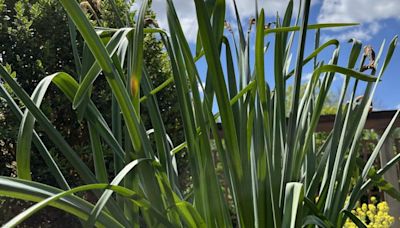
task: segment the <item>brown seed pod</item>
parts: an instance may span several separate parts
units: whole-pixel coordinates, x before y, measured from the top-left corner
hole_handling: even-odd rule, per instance
[[[375,70],[375,53],[371,45],[368,45],[364,47],[364,56],[367,56],[369,60],[369,64],[367,65],[363,65],[360,70],[362,72],[366,70],[371,69]]]
[[[92,0],[92,4],[95,11],[101,12],[101,0]]]
[[[84,13],[88,13],[88,12],[92,11],[90,3],[86,1],[82,1],[84,2],[80,2],[80,7]]]
[[[356,105],[360,105],[363,99],[363,98],[362,94],[361,96],[356,97],[354,101],[355,106]],[[373,104],[371,100],[370,109],[369,107],[369,112],[372,112],[373,108]]]
[[[231,26],[230,23],[225,20],[224,23],[224,28],[228,30],[228,31],[232,33],[233,31]]]

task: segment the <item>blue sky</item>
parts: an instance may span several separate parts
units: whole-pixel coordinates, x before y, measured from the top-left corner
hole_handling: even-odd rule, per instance
[[[341,48],[340,52],[339,65],[346,66],[346,61],[351,44],[345,42],[351,38],[356,38],[362,41],[363,45],[371,45],[377,53],[382,41],[386,39],[386,48],[390,41],[396,34],[400,33],[400,0],[312,0],[310,19],[309,23],[350,22],[359,22],[360,26],[343,29],[327,30],[323,30],[321,33],[322,42],[335,37],[341,41]],[[392,61],[385,74],[383,80],[378,87],[373,103],[376,110],[400,108],[400,50],[397,50],[393,56]],[[173,0],[186,36],[194,47],[197,30],[197,24],[195,11],[193,1],[189,0]],[[283,16],[288,0],[266,0],[258,2],[266,11],[267,17],[266,21],[270,21],[274,20],[272,16],[276,14],[276,12]],[[243,23],[247,22],[254,12],[254,0],[236,0]],[[167,29],[165,10],[165,0],[153,0],[153,9],[157,13],[159,24],[163,27]],[[267,68],[267,81],[272,75],[272,48],[266,56]],[[234,26],[235,24],[232,11],[232,0],[227,0],[227,20]],[[313,45],[314,34],[312,31],[308,36],[306,48],[306,55],[312,51]],[[332,93],[339,93],[343,77],[337,76],[332,89]],[[332,50],[328,50],[321,54],[319,58],[328,60],[331,56]],[[311,69],[306,67],[302,73],[305,78],[311,73]],[[199,69],[206,69],[205,61],[199,62]],[[298,4],[298,0],[294,0],[295,4],[295,12],[297,12]],[[295,62],[295,55],[291,61]],[[271,62],[270,67],[268,67],[268,62]],[[298,47],[295,43],[294,47]]]

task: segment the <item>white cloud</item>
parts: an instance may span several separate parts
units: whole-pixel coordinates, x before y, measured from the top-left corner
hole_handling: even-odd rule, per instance
[[[310,73],[303,74],[302,79],[303,82],[308,82],[312,77],[313,73],[312,72],[308,72]]]
[[[277,12],[282,19],[284,15],[289,1],[290,0],[264,0],[258,1],[259,6],[258,4],[259,10],[264,7],[265,15],[275,17]],[[248,18],[254,15],[255,11],[255,0],[236,0],[236,2],[240,16],[243,18]],[[228,8],[230,11],[231,15],[234,15],[234,11],[233,0],[226,0]],[[297,15],[299,5],[299,1],[294,1],[293,16]],[[312,6],[318,4],[321,0],[313,0],[311,3]]]
[[[198,27],[195,9],[194,2],[190,0],[173,0],[183,31],[186,37],[190,42],[194,42],[196,40]],[[152,4],[152,8],[155,12],[157,16],[158,24],[159,22],[160,27],[167,29],[168,28],[167,15],[166,16],[167,5],[165,0],[153,0]]]
[[[202,83],[198,83],[198,89],[200,93],[201,94],[205,93],[204,92],[203,88],[205,88],[205,82],[200,82]]]
[[[279,16],[283,18],[288,2],[287,0],[265,0],[260,2],[259,3],[259,9],[264,8],[265,14],[268,16],[275,16],[278,11]],[[238,9],[239,15],[243,18],[248,18],[254,15],[255,13],[255,1],[253,0],[236,0],[236,2]],[[231,14],[234,15],[234,9],[233,0],[227,0],[227,4],[228,8],[229,9]],[[296,13],[298,8],[298,1],[295,1],[295,8],[293,13]]]
[[[318,17],[318,22],[322,23],[327,22],[358,22],[362,23],[365,22],[369,23],[384,19],[395,18],[400,19],[400,14],[398,13],[400,10],[400,5],[398,0],[333,0],[324,0],[321,7],[320,14]]]
[[[359,40],[366,41],[370,40],[372,38],[382,29],[383,25],[382,25],[377,22],[371,22],[373,23],[368,23],[359,26],[354,29],[338,30],[335,31],[339,33],[331,36],[324,35],[322,39],[326,41],[330,39],[335,38],[341,41],[346,41],[352,38],[355,38]]]
[[[383,20],[388,19],[400,19],[400,5],[398,0],[382,0],[378,1],[374,0],[323,0],[318,19],[317,18],[318,23],[341,22],[357,22],[362,24],[356,28],[336,30],[339,34],[334,36],[342,40],[352,38],[356,38],[362,40],[369,40],[383,28]]]
[[[310,81],[313,75],[313,73],[311,72],[307,72],[309,73],[303,73],[302,78],[302,82],[306,82]],[[344,79],[345,77],[346,76],[340,73],[336,73],[334,79],[333,77],[333,81],[338,81],[338,80],[340,81]]]
[[[191,42],[195,42],[196,41],[198,25],[197,22],[197,17],[193,0],[173,0],[174,4],[186,38]],[[284,16],[285,10],[289,1],[287,0],[264,0],[259,2],[259,9],[264,8],[267,16],[275,16],[278,11],[281,18]],[[243,25],[247,26],[248,19],[255,14],[255,0],[236,0],[238,11],[241,17]],[[152,7],[156,14],[160,27],[168,29],[166,10],[166,0],[153,0]],[[233,0],[226,0],[227,10],[227,17],[230,22],[234,21],[234,13]],[[295,1],[293,15],[297,15],[298,5],[299,1]],[[236,23],[231,23],[232,27],[236,27]],[[313,1],[313,5],[319,2],[318,0]]]
[[[342,40],[353,38],[364,40],[369,40],[382,29],[382,20],[392,18],[400,19],[400,5],[399,0],[380,0],[378,3],[377,0],[313,0],[312,5],[321,4],[320,14],[317,19],[318,23],[339,22],[358,22],[363,24],[357,28],[336,30],[339,33],[334,36]],[[173,0],[180,21],[185,35],[189,42],[195,42],[198,28],[194,3],[192,0]],[[264,8],[267,16],[275,16],[277,11],[282,18],[287,6],[288,0],[264,0],[259,2],[259,8]],[[239,12],[244,26],[247,26],[247,22],[250,17],[254,15],[255,9],[255,0],[236,0]],[[152,6],[157,15],[158,21],[162,28],[168,28],[166,12],[166,0],[153,0]],[[227,8],[227,17],[230,22],[234,22],[234,13],[233,0],[226,0]],[[298,1],[294,1],[294,5],[293,16],[298,12]],[[237,23],[231,23],[234,28]]]
[[[333,82],[338,82],[339,81],[340,82],[344,80],[346,76],[343,74],[339,73],[335,73],[335,77],[333,78]]]

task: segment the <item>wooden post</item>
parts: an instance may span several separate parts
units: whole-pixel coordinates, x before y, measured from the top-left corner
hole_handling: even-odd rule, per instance
[[[394,144],[394,140],[392,136],[388,136],[382,148],[382,150],[380,154],[380,159],[381,165],[382,167],[388,163],[394,156],[393,148]],[[384,193],[385,200],[386,200],[390,208],[389,214],[395,218],[395,221],[392,227],[400,227],[400,223],[399,219],[400,215],[400,202],[393,198],[388,194]],[[393,185],[395,189],[399,191],[399,178],[398,167],[397,169],[398,164],[396,164],[387,171],[383,176],[386,181]]]

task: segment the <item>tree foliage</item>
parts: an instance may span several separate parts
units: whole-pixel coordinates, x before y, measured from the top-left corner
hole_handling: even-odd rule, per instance
[[[70,33],[68,25],[68,17],[58,0],[0,0],[0,58],[3,64],[7,64],[9,72],[18,75],[17,82],[30,94],[41,79],[53,72],[64,71],[72,75],[77,75],[70,39]],[[82,159],[93,168],[93,158],[90,152],[90,145],[87,127],[84,123],[78,121],[70,104],[58,89],[54,87],[48,92],[42,108],[53,123],[72,145]],[[0,138],[1,158],[0,175],[11,176],[16,176],[15,149],[15,142],[18,132],[19,121],[11,111],[5,101],[0,97]],[[92,12],[87,12],[87,16],[94,26],[117,28],[127,23],[132,25],[135,12],[129,12],[131,4],[123,0],[116,0],[117,11],[112,6],[110,1],[101,1],[100,8],[95,10],[95,18]],[[151,78],[154,88],[171,76],[167,57],[163,52],[161,42],[151,35],[146,35],[145,42],[144,60]],[[179,113],[172,83],[159,94],[158,98],[167,130],[175,144],[183,142]],[[34,180],[56,186],[54,179],[49,173],[40,155],[33,149],[32,175]],[[74,169],[46,138],[42,135],[45,143],[56,158],[56,162],[61,168],[63,173],[67,175],[72,186],[77,186],[81,184]],[[96,80],[93,99],[101,111],[108,111],[111,106],[111,94],[104,80]],[[1,200],[0,207],[3,213],[0,217],[0,221],[7,219],[27,205],[24,201],[8,200]],[[54,225],[61,226],[62,221],[57,224],[56,217],[63,216],[59,213],[44,212],[34,221],[29,221],[30,224],[44,224],[49,221]],[[76,40],[77,49],[81,57],[84,46],[82,38],[77,35]],[[145,122],[149,121],[146,115],[142,115]],[[154,13],[149,11],[149,17],[155,17]],[[108,167],[111,173],[113,163],[110,163]],[[110,122],[110,115],[105,115],[106,120]],[[93,1],[83,1],[93,6]],[[105,156],[112,156],[106,149]]]

